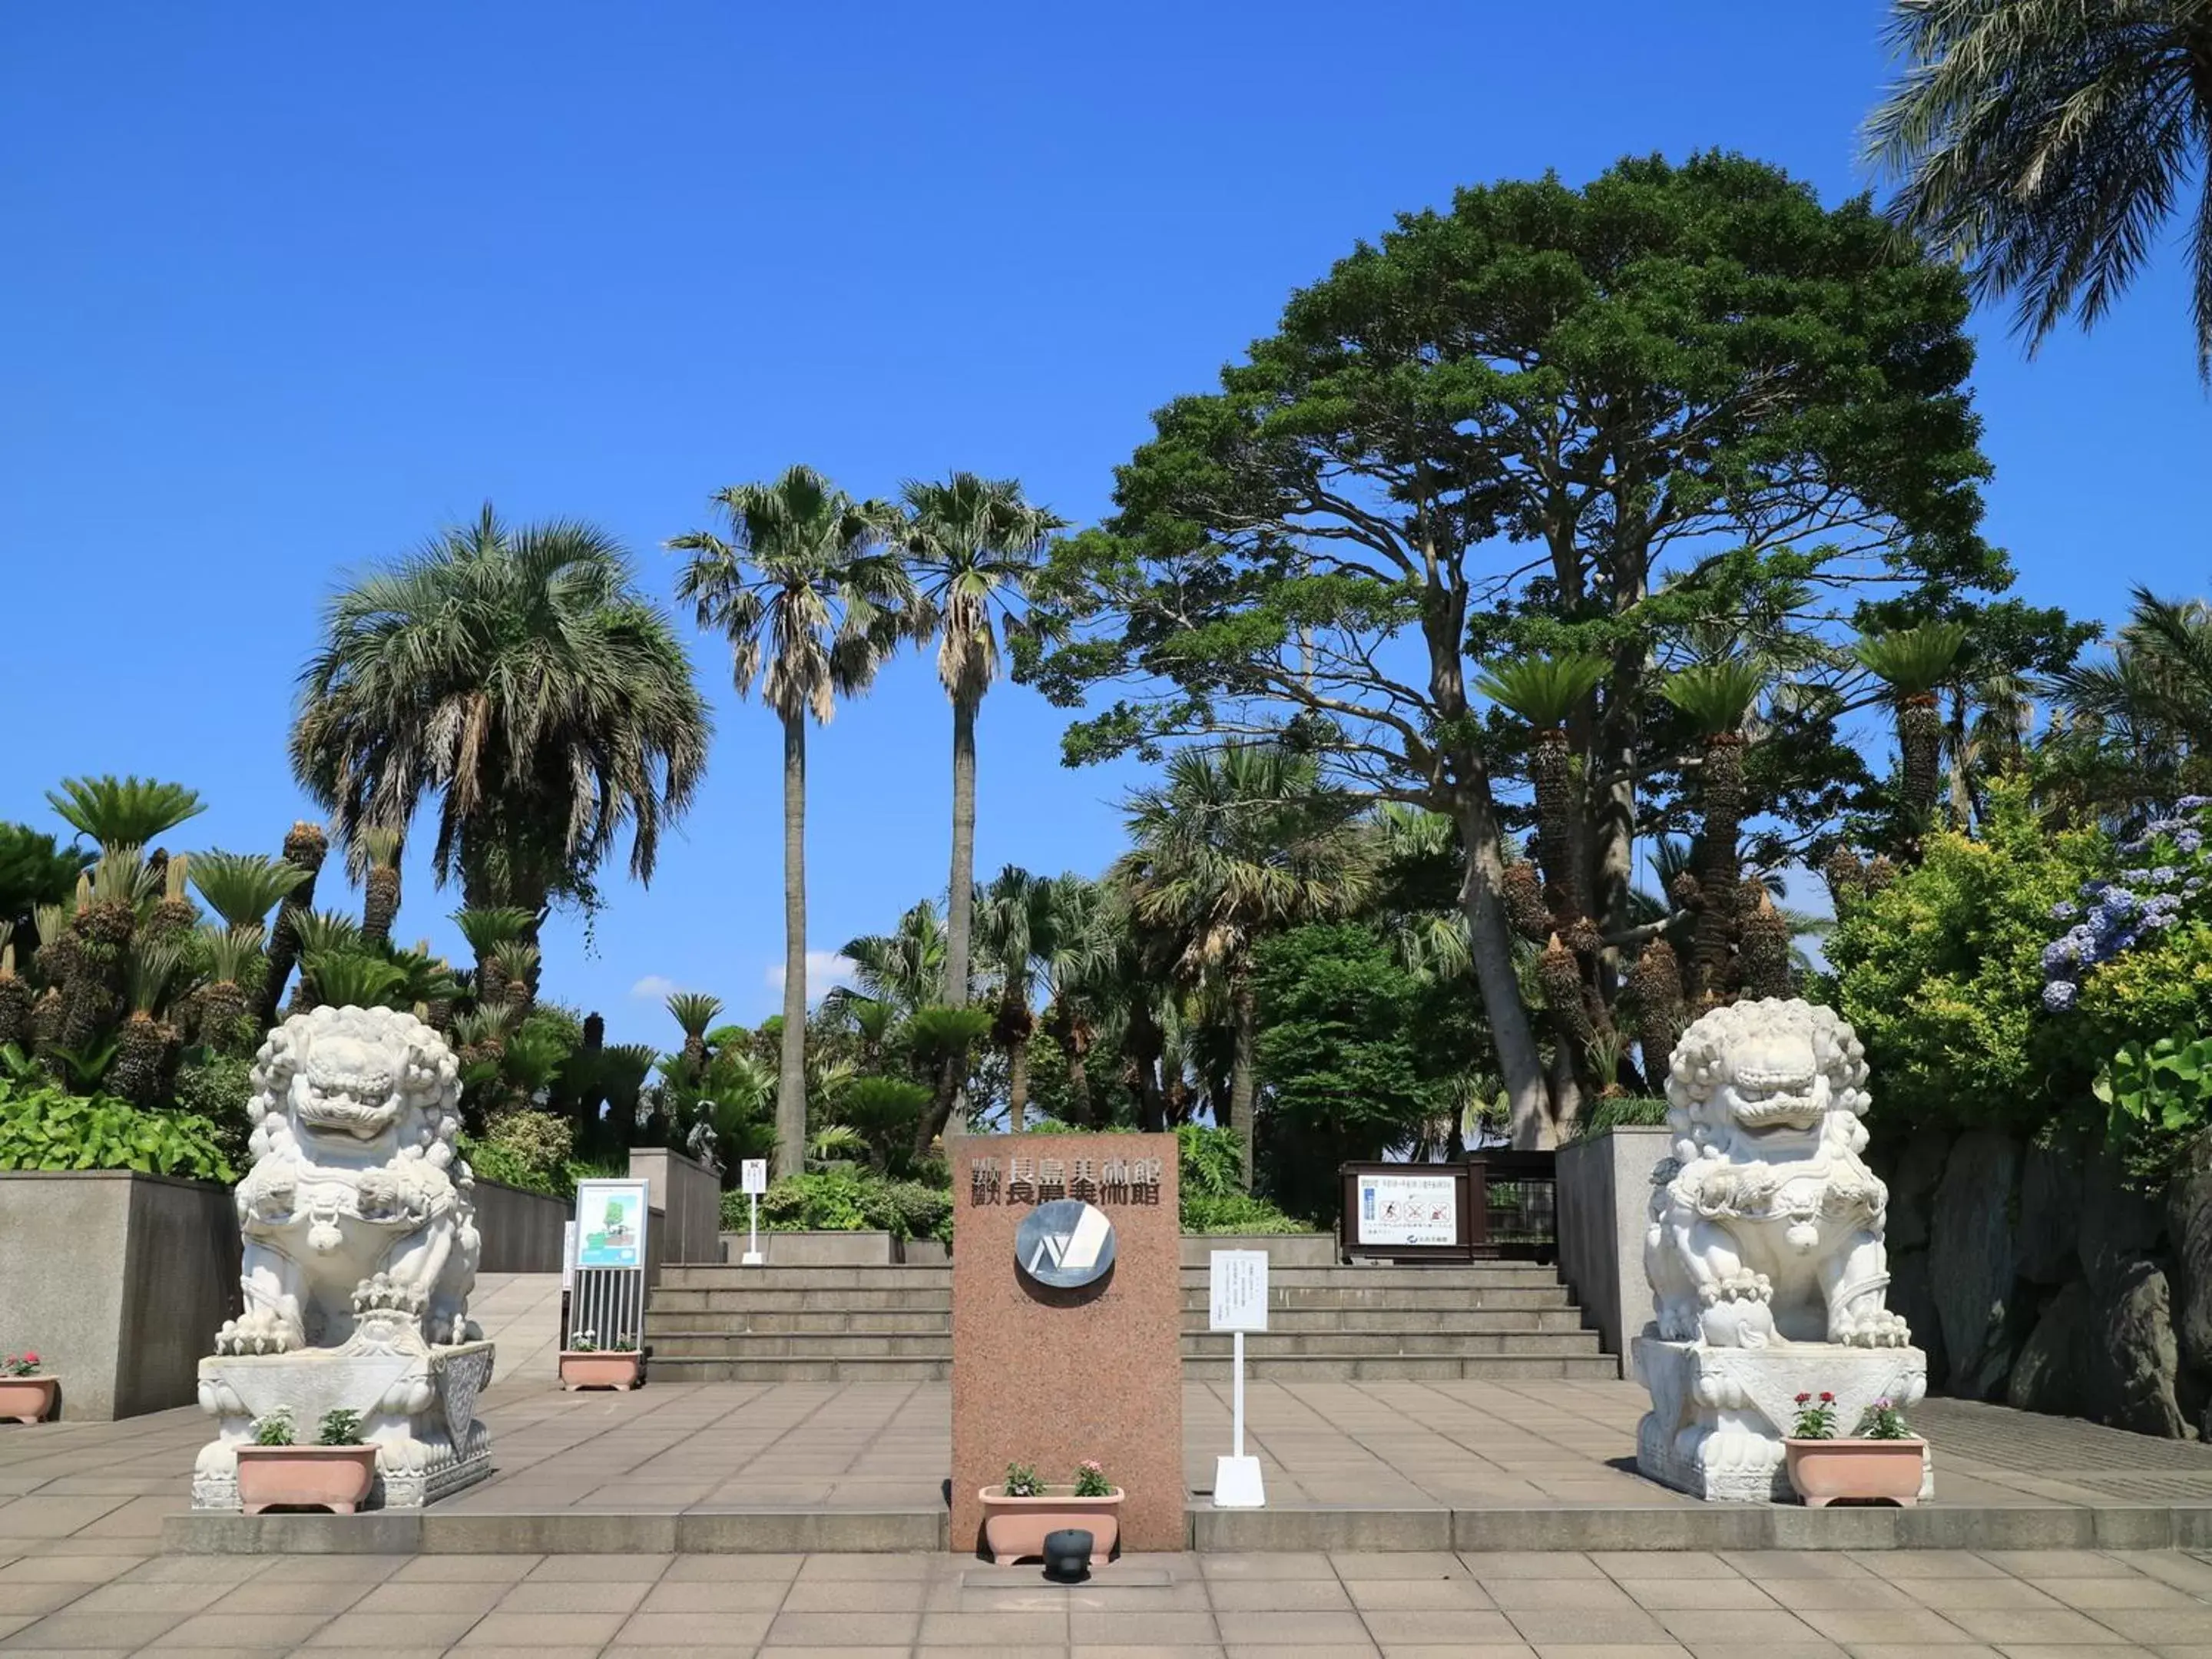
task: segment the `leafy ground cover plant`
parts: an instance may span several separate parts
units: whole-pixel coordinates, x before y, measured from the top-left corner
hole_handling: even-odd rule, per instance
[[[0,1170],[130,1170],[228,1183],[236,1178],[216,1126],[197,1115],[142,1108],[108,1095],[76,1095],[54,1084],[27,1085],[20,1079],[0,1080]]]
[[[1010,1497],[1036,1497],[1044,1495],[1044,1486],[1034,1467],[1016,1462],[1009,1462],[1005,1479],[1004,1495]]]
[[[289,1409],[280,1407],[254,1420],[252,1425],[252,1443],[261,1446],[277,1447],[293,1445],[295,1442],[295,1431]]]

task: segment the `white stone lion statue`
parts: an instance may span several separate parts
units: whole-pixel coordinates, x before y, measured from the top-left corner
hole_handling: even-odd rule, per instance
[[[1887,1192],[1860,1157],[1869,1139],[1860,1115],[1868,1103],[1864,1050],[1849,1025],[1830,1009],[1796,1000],[1766,1000],[1738,1003],[1705,1013],[1685,1031],[1672,1057],[1668,1093],[1674,1155],[1656,1170],[1644,1255],[1660,1339],[1755,1349],[1782,1342],[1827,1342],[1860,1347],[1903,1347],[1911,1340],[1905,1320],[1885,1307],[1889,1275],[1883,1239]]]
[[[443,1040],[419,1018],[392,1009],[324,1006],[290,1018],[269,1036],[255,1060],[252,1166],[235,1192],[242,1235],[243,1313],[217,1334],[218,1355],[265,1355],[345,1346],[363,1312],[404,1316],[431,1346],[459,1343],[477,1335],[465,1316],[479,1255],[468,1165],[456,1155],[458,1063]]]

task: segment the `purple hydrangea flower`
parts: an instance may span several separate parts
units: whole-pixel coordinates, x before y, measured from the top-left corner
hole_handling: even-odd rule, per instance
[[[2170,885],[2179,879],[2179,871],[2172,865],[2161,865],[2152,869],[2148,873],[2152,884],[2162,887]]]
[[[2079,907],[2071,901],[2061,901],[2051,906],[2049,915],[2053,921],[2071,921],[2080,915]]]
[[[2043,1001],[2046,1010],[2055,1012],[2065,1012],[2074,1006],[2078,996],[2078,989],[2072,982],[2062,980],[2053,981],[2044,988]]]
[[[2202,832],[2194,829],[2185,829],[2177,831],[2174,838],[2177,849],[2185,855],[2195,855],[2203,848],[2203,836]]]
[[[2209,804],[2212,804],[2212,797],[2193,794],[2181,797],[2175,804],[2178,811],[2187,812],[2197,811]]]

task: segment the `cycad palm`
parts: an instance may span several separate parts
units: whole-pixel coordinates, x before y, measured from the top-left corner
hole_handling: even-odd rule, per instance
[[[1700,838],[1702,904],[1698,915],[1693,964],[1707,1003],[1722,1000],[1729,964],[1740,884],[1739,833],[1744,806],[1743,725],[1764,687],[1765,677],[1756,665],[1738,659],[1724,659],[1687,667],[1661,683],[1660,694],[1689,720],[1703,738],[1698,792],[1705,817]]]
[[[441,883],[459,877],[470,905],[516,904],[538,920],[555,899],[589,895],[592,877],[628,828],[631,874],[650,878],[662,830],[688,806],[704,765],[711,721],[681,643],[663,616],[635,590],[623,550],[598,528],[567,520],[510,529],[487,506],[475,524],[449,531],[392,568],[370,574],[334,597],[325,611],[325,641],[306,669],[290,750],[298,781],[332,813],[339,842],[351,848],[370,828],[406,826],[428,797],[439,802],[432,865]]]
[[[1570,925],[1589,915],[1588,872],[1580,867],[1574,854],[1571,757],[1565,723],[1602,681],[1610,667],[1606,659],[1589,654],[1530,657],[1504,665],[1476,682],[1481,692],[1527,722],[1534,732],[1529,757],[1530,781],[1535,798],[1540,857],[1553,888],[1553,911],[1558,921]]]
[[[1980,294],[2017,296],[2016,324],[2033,348],[2070,312],[2092,325],[2148,262],[2160,229],[2192,190],[2193,302],[2200,374],[2212,371],[2212,0],[1896,0],[1887,33],[1910,67],[1869,123],[1872,159],[1904,181],[1892,212],[1940,252],[1964,258]]]
[[[901,491],[906,513],[896,526],[899,545],[917,586],[911,623],[915,637],[938,643],[938,671],[953,710],[952,834],[943,1000],[950,1006],[964,1003],[969,992],[974,866],[976,715],[999,669],[1000,630],[1012,636],[1026,625],[1022,603],[1044,543],[1065,521],[1024,500],[1018,480],[991,480],[957,471],[943,483],[907,482]]]
[[[772,482],[731,486],[714,498],[728,521],[725,532],[696,531],[672,539],[670,549],[691,555],[678,581],[678,596],[694,604],[700,628],[725,636],[731,648],[733,681],[740,695],[750,696],[757,681],[763,699],[782,721],[787,951],[777,1109],[777,1175],[803,1174],[806,1139],[805,1037],[807,994],[805,872],[805,721],[829,722],[838,696],[864,690],[897,642],[906,622],[899,608],[910,589],[898,562],[878,544],[890,509],[879,503],[855,501],[810,467],[794,466]]]
[[[48,792],[48,799],[59,817],[105,850],[130,847],[149,848],[169,829],[206,810],[197,792],[179,785],[137,778],[103,775],[65,780],[58,790]]]
[[[1234,1037],[1229,1121],[1242,1142],[1244,1185],[1249,1189],[1256,1084],[1254,1054],[1259,1018],[1250,972],[1255,945],[1271,931],[1347,914],[1365,898],[1371,884],[1370,843],[1358,826],[1364,805],[1353,796],[1322,785],[1315,759],[1276,744],[1234,743],[1215,750],[1184,750],[1170,760],[1166,784],[1133,795],[1127,810],[1133,848],[1115,866],[1139,921],[1170,929],[1180,943],[1180,969],[1187,983],[1218,986],[1225,993]]]
[[[1853,650],[1856,659],[1885,684],[1896,712],[1900,774],[1900,805],[1909,836],[1917,834],[1933,811],[1938,787],[1942,728],[1936,692],[1952,675],[1967,637],[1966,628],[1955,623],[1931,623],[1860,639]]]

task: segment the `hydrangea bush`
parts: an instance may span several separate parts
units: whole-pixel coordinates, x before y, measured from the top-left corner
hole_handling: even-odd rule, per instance
[[[2056,902],[2048,913],[2054,922],[2070,924],[2043,951],[2044,1006],[2052,1013],[2065,1013],[2078,1006],[2085,981],[2101,967],[2147,944],[2159,942],[2195,913],[2211,908],[2203,898],[2212,882],[2212,857],[2205,853],[2206,817],[2212,798],[2189,795],[2176,802],[2175,815],[2153,820],[2136,836],[2118,845],[2118,855],[2134,861],[2112,877],[2097,876],[2081,884],[2075,897]]]

